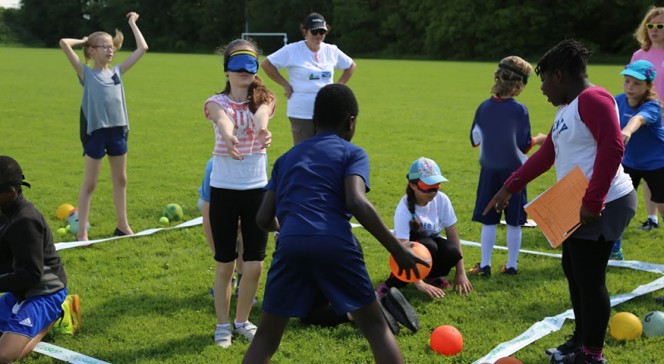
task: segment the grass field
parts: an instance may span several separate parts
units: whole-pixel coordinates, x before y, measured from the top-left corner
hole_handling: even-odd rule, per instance
[[[56,336],[51,343],[106,361],[122,363],[239,363],[249,344],[238,338],[227,351],[213,345],[214,311],[210,291],[215,267],[200,227],[161,232],[147,237],[129,238],[61,251],[69,279],[70,292],[81,295],[85,320],[82,332],[74,337]],[[354,142],[367,150],[371,161],[371,191],[368,195],[388,225],[392,227],[392,213],[406,186],[404,176],[410,163],[421,155],[437,160],[449,182],[442,186],[457,210],[458,230],[463,240],[479,241],[480,225],[471,221],[479,168],[476,150],[469,145],[469,130],[476,107],[489,95],[495,63],[357,60],[358,68],[349,85],[355,90],[361,108]],[[201,112],[204,99],[223,88],[222,62],[217,56],[148,53],[124,78],[130,121],[128,176],[128,213],[134,231],[158,227],[158,219],[166,203],[176,202],[183,206],[187,220],[199,216],[196,205],[203,168],[213,148],[213,130]],[[54,216],[61,203],[76,203],[84,165],[77,131],[81,91],[75,74],[59,49],[0,48],[0,128],[0,152],[18,159],[31,186],[24,194],[44,213],[53,230],[65,225]],[[416,335],[405,330],[397,337],[408,363],[470,363],[482,357],[500,343],[512,339],[545,317],[557,315],[571,307],[559,259],[521,254],[517,277],[495,275],[489,280],[470,277],[477,291],[466,297],[449,292],[446,298],[432,301],[410,287],[402,290],[421,316],[422,328]],[[368,345],[355,327],[349,324],[330,329],[307,327],[292,319],[273,363],[363,363],[372,361]],[[663,228],[646,233],[636,229],[645,217],[641,195],[639,209],[624,237],[625,258],[656,263],[664,263]],[[612,363],[658,363],[664,355],[664,338],[643,338],[633,342],[619,343],[608,336],[604,352]],[[105,163],[93,200],[90,238],[110,237],[115,227],[108,167]],[[534,77],[519,100],[529,107],[533,132],[547,132],[556,112],[539,90],[539,79]],[[462,354],[447,358],[432,353],[428,347],[429,333],[440,324],[454,325],[464,334],[465,346]],[[267,82],[280,98],[277,112],[270,125],[274,139],[268,157],[272,162],[292,145],[282,90]],[[377,284],[388,274],[387,253],[366,231],[356,228],[373,282]],[[627,292],[660,276],[652,273],[609,267],[608,284],[611,295]],[[544,363],[543,349],[559,345],[573,329],[569,322],[560,330],[515,353],[525,363]],[[618,94],[622,86],[621,65],[589,67],[590,80]],[[613,312],[628,311],[642,317],[651,310],[664,310],[652,300],[659,292],[629,301],[614,308]],[[523,249],[555,253],[537,229],[523,229]],[[539,194],[556,179],[552,170],[529,185],[529,196]],[[480,261],[480,248],[464,246],[466,269]],[[25,363],[50,363],[53,359],[34,353]],[[496,251],[493,258],[494,269],[505,263],[506,252]],[[500,227],[496,245],[505,245],[504,229]],[[261,309],[257,305],[250,318],[258,324]],[[55,236],[58,242],[74,238]],[[129,53],[120,52],[118,62]]]

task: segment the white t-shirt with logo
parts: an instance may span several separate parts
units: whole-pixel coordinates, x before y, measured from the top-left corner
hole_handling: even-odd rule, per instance
[[[440,235],[443,229],[456,224],[457,220],[451,201],[445,194],[439,191],[432,201],[424,206],[415,205],[415,213],[421,224],[419,232],[427,236],[433,236]],[[410,223],[412,216],[408,209],[407,200],[407,196],[404,195],[398,204],[395,211],[394,218],[394,231],[397,238],[401,240],[408,240],[410,237]]]
[[[278,69],[286,68],[290,85],[294,90],[288,101],[287,116],[292,118],[313,119],[314,100],[319,90],[323,87],[334,82],[334,69],[346,70],[352,66],[353,60],[339,49],[336,45],[322,43],[318,52],[312,52],[307,46],[304,40],[284,46],[266,58]]]

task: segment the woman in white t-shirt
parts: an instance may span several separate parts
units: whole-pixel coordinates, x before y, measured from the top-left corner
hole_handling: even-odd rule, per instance
[[[429,158],[420,157],[412,163],[407,175],[408,183],[406,189],[406,195],[402,197],[396,208],[394,216],[394,233],[401,242],[417,241],[422,244],[428,249],[432,256],[431,271],[424,279],[414,283],[417,289],[432,298],[438,298],[446,296],[443,289],[451,288],[450,284],[445,278],[455,266],[454,288],[460,293],[467,294],[473,290],[472,285],[466,276],[460,240],[456,227],[457,218],[450,200],[446,195],[439,190],[440,183],[447,181],[442,175],[437,163]],[[391,287],[402,288],[408,284],[400,280],[391,273],[387,280],[379,285],[377,289],[378,296],[382,297]],[[445,230],[445,238],[440,234]]]
[[[311,13],[306,17],[301,25],[301,30],[305,40],[286,45],[266,58],[261,65],[266,74],[274,81],[284,88],[284,94],[288,99],[287,112],[291,125],[294,145],[313,136],[315,132],[312,120],[315,97],[323,86],[334,83],[334,70],[340,68],[343,72],[337,83],[344,84],[348,82],[356,67],[354,61],[334,45],[323,42],[331,28],[326,22],[323,16],[317,13]],[[278,72],[283,68],[287,69],[288,80]]]

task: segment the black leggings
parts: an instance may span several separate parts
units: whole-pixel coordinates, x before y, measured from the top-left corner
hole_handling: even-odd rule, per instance
[[[210,222],[215,248],[215,260],[224,263],[232,262],[238,257],[237,248],[237,241],[238,219],[241,219],[241,230],[243,241],[243,261],[263,261],[266,255],[267,233],[258,227],[256,220],[256,215],[265,191],[261,189],[244,190],[231,190],[212,187],[210,199]]]
[[[570,238],[563,243],[562,262],[563,270],[568,281],[568,286],[575,318],[575,335],[586,346],[592,349],[601,350],[603,346],[610,313],[610,299],[606,285],[606,271],[608,261],[614,241],[598,241]]]
[[[462,259],[462,255],[457,246],[441,236],[428,237],[416,239],[411,235],[411,241],[417,241],[425,246],[431,254],[432,258],[432,269],[426,278],[434,278],[448,275],[451,269]],[[400,288],[406,286],[408,283],[402,281],[392,274],[389,277],[384,283],[389,287],[393,287]]]

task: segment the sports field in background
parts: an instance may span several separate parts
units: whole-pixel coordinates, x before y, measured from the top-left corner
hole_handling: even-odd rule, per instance
[[[237,338],[230,349],[220,350],[212,341],[215,319],[212,297],[208,294],[213,282],[214,264],[200,226],[167,231],[141,238],[128,238],[60,251],[69,279],[70,292],[82,296],[83,331],[75,336],[56,336],[51,343],[106,361],[117,363],[239,363],[249,344]],[[495,63],[370,60],[358,59],[357,70],[349,84],[359,100],[360,112],[354,142],[367,150],[371,163],[370,198],[390,228],[394,209],[404,191],[406,170],[413,160],[422,155],[436,160],[449,181],[441,186],[455,207],[461,240],[479,241],[480,225],[471,221],[478,174],[478,151],[469,145],[469,130],[476,107],[489,96]],[[158,220],[166,203],[178,203],[184,208],[186,220],[200,216],[196,204],[205,163],[211,154],[214,140],[212,125],[203,117],[202,105],[206,98],[223,88],[222,61],[217,55],[147,54],[124,78],[130,122],[128,172],[128,213],[134,232],[160,227]],[[17,158],[31,187],[23,193],[44,213],[53,231],[65,225],[55,217],[56,208],[63,203],[76,204],[83,171],[82,149],[78,137],[78,118],[82,89],[73,70],[60,49],[0,48],[0,153]],[[408,363],[470,363],[484,356],[499,343],[513,339],[536,322],[570,309],[566,282],[558,259],[521,253],[518,276],[493,275],[490,280],[470,277],[476,291],[464,298],[449,291],[447,297],[432,301],[411,287],[402,290],[419,313],[422,328],[416,335],[403,328],[397,338]],[[368,344],[351,323],[329,329],[304,326],[292,319],[273,363],[363,363],[372,361]],[[646,217],[640,192],[637,216],[625,233],[623,247],[626,259],[664,264],[663,228],[646,233],[636,229]],[[658,363],[664,355],[664,338],[645,338],[624,344],[607,337],[605,353],[611,363]],[[93,200],[90,239],[110,237],[115,227],[108,165],[105,161]],[[540,81],[534,74],[519,100],[529,108],[533,133],[548,131],[556,110],[539,91]],[[283,90],[267,79],[267,84],[279,97],[276,115],[270,122],[274,142],[268,152],[270,165],[292,145]],[[462,354],[447,358],[432,353],[428,347],[429,333],[443,323],[458,327],[466,340]],[[388,252],[360,227],[354,231],[362,243],[369,272],[375,286],[388,275]],[[611,295],[628,292],[659,277],[652,273],[609,267],[608,286]],[[559,345],[573,329],[568,322],[563,328],[515,353],[525,363],[545,363],[543,349]],[[593,66],[591,57],[590,80],[615,94],[621,91],[623,65]],[[642,318],[648,311],[664,309],[653,301],[662,291],[620,304],[611,312],[628,311]],[[522,249],[555,253],[537,229],[524,228]],[[539,194],[556,179],[552,170],[529,185],[529,198]],[[480,260],[480,248],[463,246],[466,270]],[[498,250],[493,257],[494,272],[506,261],[506,251]],[[53,359],[34,353],[25,363],[51,363]],[[504,228],[498,228],[497,245],[505,245]],[[260,312],[260,305],[252,311],[251,320],[258,325]],[[56,242],[74,240],[73,235],[55,236]],[[129,54],[125,50],[116,56],[115,64]],[[269,254],[264,264],[266,273],[271,258]],[[270,254],[275,244],[270,239],[268,249]],[[265,273],[258,294],[260,303]]]

